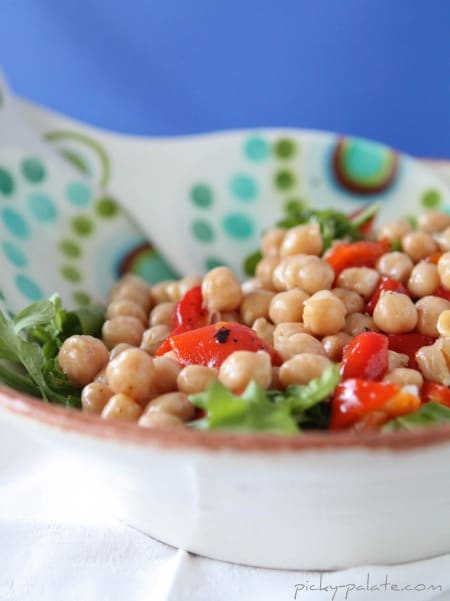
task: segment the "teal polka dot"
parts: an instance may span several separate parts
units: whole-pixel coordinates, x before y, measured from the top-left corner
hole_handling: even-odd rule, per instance
[[[31,195],[28,199],[28,203],[29,209],[32,215],[38,220],[42,222],[51,222],[55,221],[57,214],[57,210],[55,205],[51,198],[45,194],[37,193]]]
[[[230,188],[233,195],[237,200],[244,201],[252,201],[257,197],[258,193],[258,188],[257,184],[253,178],[248,175],[244,174],[236,174],[231,180],[230,184]]]
[[[221,266],[227,266],[227,262],[226,261],[216,257],[208,257],[205,261],[205,267],[208,271]]]
[[[251,237],[254,231],[254,227],[253,223],[250,218],[242,214],[234,213],[232,214],[228,214],[223,220],[223,227],[226,233],[231,237],[236,239],[241,240],[247,239]]]
[[[203,220],[195,220],[191,226],[191,230],[194,236],[198,241],[206,243],[212,242],[214,238],[214,232],[213,228],[207,221]]]
[[[211,206],[213,202],[213,191],[208,185],[204,184],[197,184],[192,187],[190,194],[191,199],[194,205],[200,208],[207,208]]]
[[[25,267],[27,263],[27,258],[23,251],[18,247],[12,243],[6,241],[2,243],[2,249],[4,254],[9,261],[14,265],[18,267]]]
[[[263,138],[254,136],[248,139],[245,143],[244,148],[244,152],[247,157],[251,160],[256,162],[260,162],[266,160],[270,155],[270,146]]]
[[[22,216],[18,212],[13,209],[5,208],[2,212],[2,219],[5,226],[9,231],[10,233],[19,238],[24,239],[28,238],[30,233],[29,228],[26,222]]]
[[[92,194],[90,188],[82,182],[76,181],[70,183],[67,187],[66,194],[70,202],[73,206],[80,207],[86,207],[90,203],[92,198]]]
[[[39,286],[31,279],[21,274],[18,274],[15,279],[15,283],[18,290],[29,300],[34,302],[43,299],[43,294]]]
[[[9,196],[13,193],[14,189],[14,181],[12,176],[5,168],[0,168],[0,193],[5,196]]]
[[[34,183],[38,183],[44,180],[46,173],[44,166],[40,160],[34,157],[32,157],[22,160],[21,169],[24,176],[29,182]]]

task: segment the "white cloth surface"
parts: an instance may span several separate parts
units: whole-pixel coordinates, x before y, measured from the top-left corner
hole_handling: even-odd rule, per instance
[[[38,467],[20,480],[0,486],[0,601],[281,601],[294,599],[310,601],[377,601],[381,600],[416,601],[450,601],[450,555],[400,566],[365,566],[337,572],[309,572],[268,570],[234,565],[199,557],[163,544],[113,518],[108,511],[108,502],[93,483],[87,483],[76,464],[67,458],[61,457]],[[417,590],[402,590],[408,586]],[[401,590],[393,590],[394,584]]]

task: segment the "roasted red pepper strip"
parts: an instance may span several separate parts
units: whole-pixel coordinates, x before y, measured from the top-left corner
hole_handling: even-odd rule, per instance
[[[203,308],[203,299],[201,291],[201,286],[195,286],[187,291],[181,299],[177,303],[172,321],[172,328],[171,335],[179,334],[207,325],[209,318],[208,310]],[[161,355],[171,350],[168,340],[165,340],[158,351]]]
[[[373,294],[369,300],[366,306],[366,312],[372,315],[376,305],[379,299],[382,292],[387,291],[392,291],[404,294],[410,296],[408,291],[403,284],[399,281],[394,279],[387,276],[382,276],[378,285]]]
[[[430,401],[434,401],[443,405],[450,407],[450,389],[446,386],[429,381],[425,381],[422,388],[421,393],[421,397],[423,402],[425,403]]]
[[[416,352],[423,346],[427,346],[433,344],[437,338],[430,336],[417,333],[408,333],[406,334],[392,334],[388,335],[389,346],[389,350],[408,355],[409,359],[408,366],[409,368],[418,369],[418,366],[415,357]]]
[[[274,349],[263,342],[252,329],[245,325],[234,322],[220,322],[179,334],[169,336],[167,340],[169,345],[169,349],[175,353],[177,362],[183,365],[197,364],[218,368],[227,357],[235,351],[242,350],[253,351],[264,350],[270,355],[272,364],[278,366],[282,361],[280,356]],[[161,347],[157,350],[157,355],[165,354]]]
[[[442,252],[437,252],[430,255],[424,259],[425,262],[434,264],[436,265],[441,257],[444,253]]]
[[[373,332],[365,332],[356,336],[344,349],[343,357],[341,365],[341,374],[343,379],[354,378],[359,378],[365,380],[381,380],[387,372],[388,366],[388,339],[385,335]]]
[[[337,277],[344,269],[352,267],[374,267],[376,262],[382,255],[391,250],[391,243],[386,238],[375,242],[367,241],[362,241],[350,243],[342,243],[333,248],[326,258],[327,263],[332,267]]]
[[[349,379],[338,385],[331,402],[331,416],[330,429],[342,429],[350,427],[372,412],[379,411],[384,412],[386,422],[390,419],[416,410],[420,404],[420,399],[416,396],[402,390],[397,386],[389,383],[373,382],[357,379]]]
[[[441,285],[434,291],[433,296],[437,296],[449,301],[450,301],[450,290],[448,290]]]

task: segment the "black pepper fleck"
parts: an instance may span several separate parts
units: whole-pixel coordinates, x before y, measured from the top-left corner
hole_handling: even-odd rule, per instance
[[[222,344],[226,343],[230,335],[230,329],[223,327],[221,327],[215,334],[214,336],[216,339],[218,343]]]

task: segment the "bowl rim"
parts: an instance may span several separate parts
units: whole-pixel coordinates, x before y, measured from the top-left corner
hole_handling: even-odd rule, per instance
[[[405,451],[425,449],[437,445],[450,443],[450,424],[408,431],[391,433],[371,432],[354,433],[347,431],[338,432],[322,431],[306,432],[299,436],[286,436],[274,434],[235,433],[222,431],[205,432],[187,428],[149,429],[141,427],[134,423],[117,422],[101,420],[100,416],[84,413],[79,410],[50,404],[36,398],[5,388],[0,388],[0,422],[2,410],[17,418],[68,433],[121,444],[163,449],[209,451],[223,451],[271,453],[287,452],[293,454],[324,450],[349,450],[356,449],[386,451]]]

